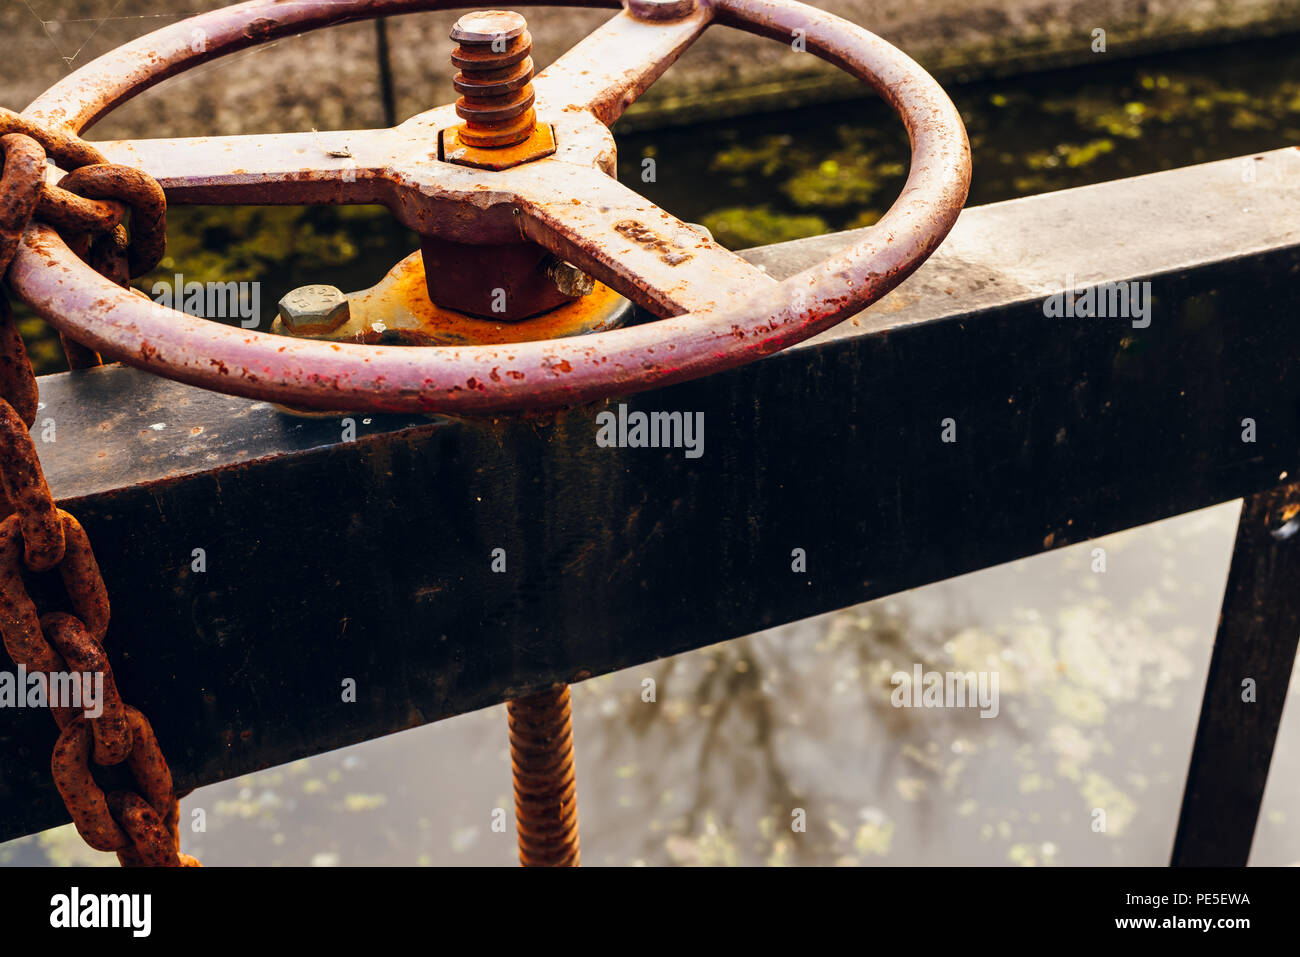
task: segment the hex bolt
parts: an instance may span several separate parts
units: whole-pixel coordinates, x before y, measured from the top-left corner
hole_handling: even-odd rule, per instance
[[[515,12],[494,10],[470,13],[458,18],[449,35],[458,45],[451,54],[452,65],[459,70],[453,80],[454,87],[461,95],[455,106],[457,113],[466,123],[456,132],[460,143],[469,147],[495,149],[516,145],[530,138],[536,126],[535,97],[531,81],[533,77],[532,42],[524,17]]]
[[[580,298],[589,294],[594,290],[595,282],[593,278],[575,266],[556,257],[550,257],[545,267],[546,274],[561,293],[572,298]]]
[[[341,290],[331,285],[318,284],[299,287],[286,294],[278,303],[278,314],[285,331],[292,335],[318,335],[333,332],[350,319],[349,301]]]

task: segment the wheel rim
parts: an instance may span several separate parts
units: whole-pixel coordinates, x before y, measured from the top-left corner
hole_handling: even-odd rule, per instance
[[[966,198],[970,175],[969,148],[959,114],[937,83],[905,54],[852,23],[792,0],[719,0],[698,10],[701,18],[787,41],[802,30],[807,49],[867,82],[903,119],[912,148],[912,165],[902,192],[885,216],[846,251],[789,279],[707,313],[690,312],[637,326],[575,338],[498,346],[438,347],[373,347],[275,336],[226,326],[160,306],[105,280],[78,259],[50,227],[30,226],[9,275],[16,294],[63,332],[110,357],[180,381],[231,394],[318,409],[479,413],[576,404],[687,380],[754,361],[826,330],[880,298],[914,271],[948,234]],[[176,23],[107,54],[48,90],[24,114],[41,122],[77,133],[112,108],[162,79],[200,62],[287,34],[342,21],[453,6],[446,2],[318,2],[286,5],[269,0],[255,0]],[[203,31],[207,49],[194,50],[195,31]],[[561,241],[538,233],[544,244]]]

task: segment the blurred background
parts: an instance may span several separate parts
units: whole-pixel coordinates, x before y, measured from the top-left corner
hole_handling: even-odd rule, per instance
[[[1235,502],[587,682],[573,688],[585,864],[1165,864],[1168,858],[1239,508]],[[833,1],[819,4],[879,33],[914,56],[943,82],[966,121],[976,162],[970,206],[1300,144],[1300,0],[1227,2],[1008,0]],[[680,218],[707,225],[720,242],[737,249],[867,225],[883,214],[903,183],[909,156],[901,124],[875,98],[863,99],[850,79],[783,45],[714,27],[617,126],[621,177]],[[183,803],[206,810],[207,833],[187,836],[185,848],[210,864],[514,864],[515,856],[504,706],[202,789]],[[109,115],[88,138],[368,128],[387,123],[376,25],[357,22],[233,56],[172,79]],[[261,281],[265,329],[283,292],[316,281],[363,289],[419,244],[381,208],[172,208],[167,256],[157,274],[201,281]],[[11,1],[0,12],[7,52],[0,70],[0,103],[18,109],[68,72],[124,41],[220,2],[188,2],[166,12],[137,0]],[[386,24],[395,119],[451,100],[448,30],[458,10],[393,18]],[[1285,714],[1251,863],[1300,864],[1300,705]],[[891,708],[889,675],[920,661],[930,670],[998,670],[1002,719],[988,722],[973,712]],[[610,11],[527,9],[539,69],[609,16]],[[0,864],[114,863],[114,857],[87,850],[69,827],[0,845]],[[19,316],[40,373],[62,369],[58,345],[28,313]],[[1091,831],[1091,808],[1107,807],[1107,832]],[[1092,571],[1090,550],[1107,548],[1107,572]],[[807,833],[790,831],[791,808],[806,811]],[[655,182],[640,182],[643,158],[655,158]],[[643,679],[656,679],[657,701],[642,702]],[[491,828],[498,807],[510,823],[504,833]]]

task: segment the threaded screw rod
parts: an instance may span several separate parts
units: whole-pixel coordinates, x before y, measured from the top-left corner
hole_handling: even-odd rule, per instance
[[[452,83],[460,96],[455,106],[456,112],[465,122],[458,132],[459,141],[465,146],[490,149],[509,147],[527,140],[536,127],[535,96],[531,81],[533,77],[532,42],[524,17],[514,12],[492,10],[466,14],[456,21],[449,36],[458,44],[451,54],[452,65],[459,70]]]
[[[555,867],[578,866],[580,857],[570,692],[566,684],[553,689],[509,702],[508,715],[514,782],[519,853],[521,864],[526,867],[550,866]]]

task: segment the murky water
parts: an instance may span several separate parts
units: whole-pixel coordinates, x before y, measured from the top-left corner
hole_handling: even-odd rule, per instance
[[[574,689],[584,861],[594,864],[1162,864],[1168,857],[1238,509],[1230,504],[586,682]],[[972,205],[1300,143],[1300,45],[1286,40],[955,89],[977,157]],[[512,864],[513,809],[503,706],[203,789],[184,803],[206,811],[207,832],[186,836],[186,847],[211,864]],[[902,183],[908,154],[896,122],[876,103],[857,103],[621,138],[621,177],[679,216],[709,225],[719,239],[737,248],[872,222]],[[346,288],[365,287],[416,243],[380,210],[176,209],[164,274],[182,271],[187,279],[262,280],[268,312],[283,290],[326,278]],[[1300,863],[1300,706],[1286,713],[1252,863]],[[890,675],[918,663],[926,670],[998,672],[998,717],[982,719],[975,709],[892,708]],[[111,863],[63,828],[0,846],[0,863]],[[51,345],[26,326],[43,369],[58,367]],[[1093,568],[1094,544],[1108,552],[1105,572]],[[646,677],[656,679],[656,701],[641,700]],[[654,182],[642,181],[646,158],[654,159]],[[493,830],[497,808],[504,809],[509,827]]]
[[[974,158],[971,206],[1241,155],[1300,142],[1300,42],[1287,38],[1243,47],[1199,51],[953,88],[949,91],[966,124]],[[867,100],[747,119],[741,122],[628,136],[620,140],[620,177],[677,215],[709,226],[721,242],[739,248],[867,225],[884,213],[904,183],[909,155],[901,125],[879,101]],[[656,182],[642,183],[644,158],[654,158]]]

